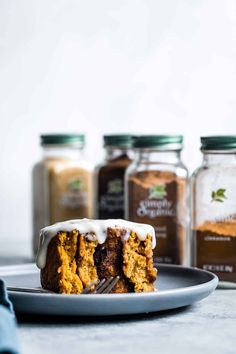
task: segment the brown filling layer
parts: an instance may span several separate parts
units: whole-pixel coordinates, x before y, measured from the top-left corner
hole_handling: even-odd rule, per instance
[[[118,293],[122,293],[133,292],[134,288],[132,284],[126,277],[123,270],[123,244],[121,239],[122,233],[125,231],[121,229],[116,229],[116,230],[109,228],[107,232],[107,238],[104,244],[98,245],[95,252],[95,262],[97,269],[99,279],[107,279],[112,276],[119,276],[120,278],[113,291],[113,292]]]

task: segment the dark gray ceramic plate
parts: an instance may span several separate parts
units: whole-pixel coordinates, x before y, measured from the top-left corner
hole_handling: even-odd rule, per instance
[[[153,312],[172,309],[184,306],[189,305],[206,297],[215,290],[218,283],[218,279],[214,274],[194,268],[187,268],[169,265],[158,265],[158,279],[156,285],[159,291],[151,293],[142,293],[91,295],[71,295],[49,294],[33,294],[13,292],[9,292],[10,298],[14,305],[15,311],[19,313],[57,315],[84,316],[103,316],[114,315],[135,314]],[[0,277],[3,278],[8,286],[39,287],[39,270],[32,264],[18,266],[0,267]]]

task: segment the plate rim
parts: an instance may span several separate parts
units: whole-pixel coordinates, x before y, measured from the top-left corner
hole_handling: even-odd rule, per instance
[[[212,293],[215,290],[219,282],[218,276],[211,272],[195,267],[191,267],[176,265],[159,263],[154,265],[157,267],[181,270],[188,272],[195,272],[199,274],[203,274],[208,276],[209,280],[203,283],[175,289],[162,290],[153,292],[133,293],[109,294],[93,294],[92,298],[100,299],[101,301],[108,298],[111,299],[127,299],[132,298],[159,297],[173,294],[177,295],[181,295],[181,293],[191,292],[195,290],[201,290],[203,287],[206,290],[212,289]],[[24,264],[4,266],[0,266],[0,276],[16,276],[22,274],[32,273],[36,273],[37,269],[35,263],[24,263]],[[73,299],[78,298],[78,295],[80,299],[88,298],[88,294],[66,294],[51,293],[47,294],[43,293],[24,293],[24,296],[31,297],[41,297],[50,296],[50,298],[68,298]],[[20,297],[22,296],[22,293],[15,291],[8,291],[8,294]],[[18,271],[14,272],[14,269]]]

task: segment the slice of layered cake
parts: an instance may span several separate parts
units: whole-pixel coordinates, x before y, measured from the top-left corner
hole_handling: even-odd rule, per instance
[[[119,280],[113,290],[114,293],[140,292],[147,292],[154,291],[154,282],[156,279],[157,271],[153,266],[153,254],[152,250],[155,246],[156,239],[153,227],[149,225],[134,223],[123,220],[99,220],[79,219],[58,223],[47,227],[41,230],[39,249],[37,257],[37,265],[41,270],[41,283],[43,288],[59,293],[70,294],[79,294],[96,279],[108,279],[111,277],[119,276]]]

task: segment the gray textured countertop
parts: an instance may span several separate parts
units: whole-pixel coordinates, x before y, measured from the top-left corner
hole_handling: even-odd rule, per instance
[[[18,317],[19,328],[18,332],[23,354],[53,353],[57,354],[92,353],[96,354],[127,353],[179,353],[184,354],[205,353],[209,354],[226,353],[236,354],[236,290],[216,290],[214,294],[204,300],[189,307],[177,310],[145,315],[107,318],[79,319],[68,318]],[[2,256],[0,264],[12,263],[7,256],[6,260]],[[17,261],[19,264],[20,257]]]
[[[183,354],[206,353],[227,353],[236,354],[236,290],[217,290],[212,296],[192,306],[178,310],[146,315],[132,316],[119,318],[85,319],[80,320],[60,318],[19,318],[19,336],[24,354],[52,353],[58,354],[91,353],[101,354],[122,353],[179,353]]]

